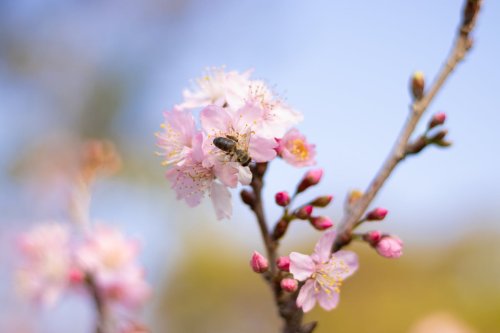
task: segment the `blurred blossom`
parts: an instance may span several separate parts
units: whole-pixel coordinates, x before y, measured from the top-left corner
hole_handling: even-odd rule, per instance
[[[295,252],[290,253],[290,271],[295,279],[299,281],[305,281],[299,292],[297,299],[297,306],[301,308],[305,312],[310,311],[315,305],[317,301],[321,307],[327,310],[331,310],[337,306],[339,299],[340,287],[345,279],[353,274],[358,269],[358,260],[357,256],[354,252],[341,250],[332,254],[330,253],[335,237],[335,232],[331,231],[323,234],[316,245],[313,254],[309,256]]]
[[[423,318],[418,322],[410,329],[409,333],[476,333],[477,331],[470,327],[464,322],[450,313],[442,312],[444,313],[434,313]]]
[[[71,262],[69,239],[69,230],[60,224],[51,222],[35,226],[32,230],[21,236],[19,243],[20,248],[23,255],[23,261],[20,268],[16,274],[16,281],[20,292],[27,297],[46,305],[51,306],[56,302],[67,285]]]

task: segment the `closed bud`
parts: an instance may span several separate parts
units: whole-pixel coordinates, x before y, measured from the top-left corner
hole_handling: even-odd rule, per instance
[[[377,208],[376,208],[369,212],[366,216],[366,220],[369,221],[379,221],[383,220],[386,216],[388,212],[388,210],[384,208],[379,208],[381,207]]]
[[[327,196],[322,196],[315,199],[309,203],[311,206],[318,207],[325,207],[329,205],[333,198],[333,196],[329,195],[325,195]]]
[[[289,194],[285,191],[280,192],[276,193],[275,197],[275,201],[277,205],[284,207],[288,205],[290,202],[290,198]]]
[[[286,232],[288,228],[289,222],[287,219],[281,219],[276,225],[273,232],[272,236],[273,240],[276,240],[281,238]]]
[[[254,272],[259,273],[263,273],[267,271],[269,267],[269,264],[267,259],[257,251],[254,251],[254,252],[250,261],[250,264]]]
[[[448,133],[448,130],[444,129],[439,131],[427,140],[430,142],[434,144],[437,144],[445,138]]]
[[[446,119],[446,115],[444,112],[441,112],[434,114],[430,121],[428,125],[428,129],[431,129],[437,126],[444,124],[444,123]]]
[[[318,217],[313,217],[309,219],[310,222],[313,227],[318,230],[325,230],[333,226],[333,223],[331,219],[325,216],[320,216]]]
[[[384,236],[375,246],[377,253],[383,257],[392,259],[395,258],[399,258],[403,254],[402,250],[403,250],[403,241],[396,236]]]
[[[313,206],[310,205],[306,205],[296,210],[294,214],[297,218],[304,220],[308,219],[311,215],[313,210]]]
[[[425,81],[423,72],[419,71],[418,71],[413,74],[411,81],[411,89],[413,96],[415,100],[419,100],[423,97],[425,84]]]
[[[240,194],[241,198],[244,203],[251,207],[254,205],[255,201],[255,197],[253,193],[253,192],[250,191],[245,189],[240,192]]]
[[[285,272],[289,272],[290,262],[290,260],[288,256],[282,256],[277,259],[276,262],[278,269]]]
[[[371,246],[375,246],[382,238],[382,232],[380,231],[372,231],[365,233],[363,236],[363,240],[370,244]]]
[[[297,193],[301,193],[302,192],[308,188],[315,185],[319,183],[321,179],[323,174],[323,170],[321,169],[315,169],[307,172],[304,176],[297,188]]]
[[[297,290],[298,286],[298,281],[294,279],[290,278],[285,278],[281,280],[280,285],[283,290],[289,292],[294,292]]]

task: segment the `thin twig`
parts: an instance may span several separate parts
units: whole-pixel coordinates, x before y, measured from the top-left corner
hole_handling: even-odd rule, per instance
[[[337,237],[331,250],[335,252],[350,242],[352,231],[355,225],[360,219],[376,195],[395,168],[407,155],[407,147],[409,140],[417,125],[420,119],[449,76],[470,48],[472,42],[469,35],[473,28],[476,20],[480,5],[480,0],[466,0],[464,10],[464,18],[455,41],[453,49],[436,79],[429,90],[422,98],[417,100],[412,104],[410,113],[407,118],[391,152],[374,178],[365,191],[360,199],[355,202],[353,206],[346,210],[346,213],[339,224]]]
[[[95,333],[107,333],[106,328],[108,324],[107,311],[106,305],[102,296],[95,282],[93,277],[89,275],[87,278],[87,285],[92,297],[97,315],[95,327]]]

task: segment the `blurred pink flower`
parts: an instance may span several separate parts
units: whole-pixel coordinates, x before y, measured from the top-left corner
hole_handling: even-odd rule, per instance
[[[45,223],[36,226],[30,231],[22,236],[19,243],[24,258],[24,265],[16,272],[16,283],[20,292],[27,297],[40,302],[45,305],[51,306],[57,301],[63,291],[67,286],[71,263],[71,258],[69,242],[69,229],[57,223]]]
[[[92,277],[96,285],[103,293],[109,299],[127,307],[132,307],[140,305],[149,295],[149,287],[144,279],[144,275],[137,262],[138,244],[136,241],[128,239],[117,229],[102,225],[98,225],[88,233],[84,243],[76,250],[76,260],[82,270]]]
[[[315,164],[315,160],[316,152],[314,144],[309,144],[306,139],[304,135],[294,128],[290,130],[280,139],[278,139],[279,145],[277,149],[279,155],[287,162],[292,165],[297,167],[301,167],[310,166]]]
[[[310,311],[315,305],[317,301],[321,307],[327,310],[331,310],[337,306],[339,299],[340,287],[344,279],[352,275],[358,269],[358,259],[356,253],[349,251],[338,251],[332,255],[330,251],[335,237],[335,232],[331,231],[323,234],[323,235],[315,246],[314,253],[310,256],[295,252],[290,253],[290,271],[296,280],[305,281],[299,292],[297,299],[297,306],[301,308],[305,312]]]

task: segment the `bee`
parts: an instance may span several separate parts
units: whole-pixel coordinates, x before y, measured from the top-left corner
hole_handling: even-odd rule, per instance
[[[247,166],[251,163],[251,158],[248,153],[247,149],[242,149],[242,143],[237,140],[239,139],[231,135],[227,135],[224,137],[218,137],[214,138],[213,143],[215,146],[227,154],[231,159],[231,160],[235,161],[239,163],[243,166]]]

